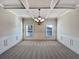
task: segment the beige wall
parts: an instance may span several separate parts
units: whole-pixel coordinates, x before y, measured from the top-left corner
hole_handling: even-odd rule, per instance
[[[75,52],[79,54],[79,9],[74,9],[76,10],[71,11],[68,13],[64,15],[59,18],[58,17],[57,31],[57,37],[59,42],[60,42]]]
[[[79,9],[75,9],[77,10],[74,10],[66,14],[59,18],[58,19],[58,33],[62,33],[73,36],[79,37]]]
[[[33,19],[26,19],[25,17],[24,21],[24,25],[27,24],[31,24],[35,27],[33,27],[34,31],[33,29],[34,32],[33,37],[29,38],[25,36],[25,39],[33,39],[42,40],[40,39],[44,40],[42,39],[48,39],[55,40],[56,38],[56,33],[57,29],[56,31],[57,25],[56,27],[57,22],[56,19],[48,19],[44,21],[46,22],[44,22],[40,25],[39,26],[36,22],[35,23]],[[51,38],[47,38],[45,33],[46,29],[46,25],[48,25],[46,24],[53,25],[54,29],[53,36]]]
[[[6,10],[2,8],[0,8],[0,38],[12,35],[16,34],[14,35],[19,35],[19,31],[21,35],[22,33],[22,29],[21,31],[22,27],[21,29],[22,25],[21,27],[22,23],[21,25],[21,19],[17,16],[13,14],[7,10]]]

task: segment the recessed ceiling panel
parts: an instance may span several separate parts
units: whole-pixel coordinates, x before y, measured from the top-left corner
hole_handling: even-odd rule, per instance
[[[0,3],[6,5],[16,4],[20,4],[20,1],[18,0],[0,0]]]
[[[32,7],[49,7],[51,2],[51,0],[28,0],[29,6]]]
[[[79,0],[60,0],[59,4],[73,4],[74,5],[79,4]]]
[[[3,8],[8,8],[6,9],[11,8],[15,8],[13,9],[19,8],[23,8],[23,7],[20,1],[18,0],[0,0],[0,4],[1,4],[5,7]]]

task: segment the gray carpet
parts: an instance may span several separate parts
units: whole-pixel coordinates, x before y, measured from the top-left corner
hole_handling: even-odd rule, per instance
[[[77,54],[73,52],[69,49],[65,47],[61,44],[55,41],[24,41],[20,43],[7,51],[1,55],[0,54],[0,59],[79,59],[79,55],[77,55]]]

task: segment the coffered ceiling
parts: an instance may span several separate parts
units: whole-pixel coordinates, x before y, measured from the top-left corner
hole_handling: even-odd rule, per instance
[[[4,5],[2,6],[5,6],[2,8],[9,9],[7,10],[11,11],[17,15],[23,17],[33,17],[31,18],[36,17],[40,14],[38,14],[39,12],[38,10],[40,7],[41,11],[40,11],[42,17],[48,18],[59,17],[59,15],[61,15],[67,11],[70,10],[75,9],[79,3],[79,0],[0,0],[0,6]]]

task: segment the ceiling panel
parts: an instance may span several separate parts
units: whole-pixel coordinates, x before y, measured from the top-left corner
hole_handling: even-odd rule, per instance
[[[59,4],[79,4],[79,0],[60,0]]]
[[[20,1],[18,0],[0,0],[0,4],[1,4],[5,7],[3,8],[9,9],[13,9],[11,8],[16,9],[22,8],[23,9],[24,8]]]
[[[2,4],[8,5],[11,4],[9,5],[14,4],[20,4],[19,0],[0,0],[1,5]]]
[[[51,2],[51,0],[28,0],[29,6],[32,7],[49,7]]]

